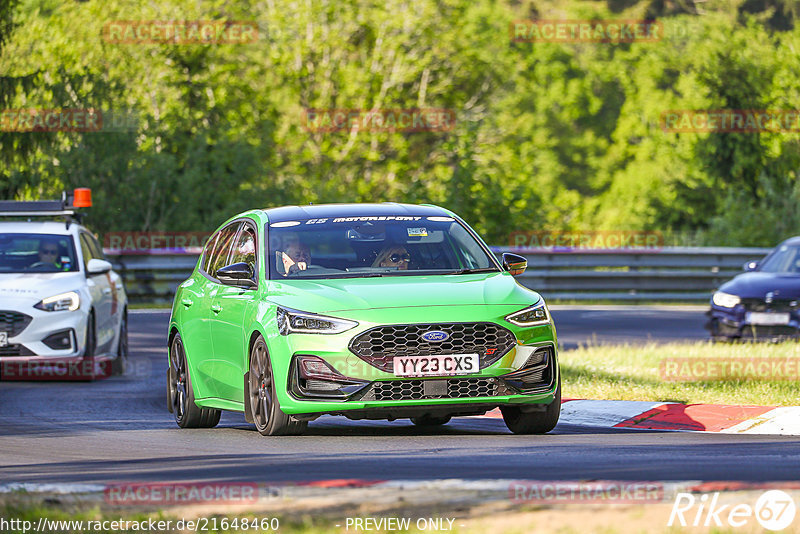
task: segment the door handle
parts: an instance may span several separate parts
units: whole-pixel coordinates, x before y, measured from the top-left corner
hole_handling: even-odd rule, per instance
[[[111,293],[111,288],[104,288],[102,291],[103,294],[107,294],[106,295]]]
[[[184,306],[188,308],[189,307],[193,304],[193,301],[191,299],[187,298],[183,298],[181,301],[181,302]]]
[[[211,310],[215,313],[218,313],[222,311],[222,306],[218,304],[214,304],[211,306]]]

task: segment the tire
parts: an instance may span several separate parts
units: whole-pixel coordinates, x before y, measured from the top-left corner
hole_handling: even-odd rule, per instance
[[[247,375],[248,385],[246,389],[249,393],[250,412],[257,430],[264,436],[277,436],[300,435],[306,430],[308,422],[295,420],[281,410],[277,397],[271,362],[266,344],[260,335],[253,345],[249,358],[250,366]]]
[[[87,322],[83,359],[83,364],[81,373],[89,373],[80,378],[87,381],[93,381],[95,378],[95,365],[94,358],[96,350],[96,339],[95,316],[93,309],[89,314]]]
[[[521,408],[506,406],[501,407],[501,411],[504,421],[509,429],[515,434],[544,434],[552,430],[556,425],[559,419],[561,406],[561,381],[559,375],[559,380],[555,395],[553,402],[548,405],[544,411],[536,412],[523,412]]]
[[[176,422],[180,428],[213,428],[218,424],[222,411],[209,408],[201,408],[196,405],[184,348],[180,335],[176,334],[170,345],[170,368],[168,374],[168,394],[172,409],[170,411],[174,414]]]
[[[437,416],[426,415],[419,417],[414,417],[410,418],[411,422],[415,425],[423,427],[429,427],[442,426],[446,424],[451,420],[451,416]]]
[[[112,363],[112,373],[116,375],[124,375],[128,369],[129,359],[128,333],[127,316],[127,310],[125,310],[121,321],[118,345],[117,356]]]

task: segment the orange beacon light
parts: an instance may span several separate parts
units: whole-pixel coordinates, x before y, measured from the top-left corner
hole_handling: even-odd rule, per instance
[[[91,188],[75,188],[73,194],[73,206],[77,208],[86,207],[91,207],[92,205]]]

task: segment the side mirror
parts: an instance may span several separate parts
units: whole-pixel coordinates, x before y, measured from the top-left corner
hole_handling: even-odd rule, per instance
[[[86,270],[88,275],[94,275],[103,274],[108,272],[112,270],[112,264],[106,260],[96,259],[90,259],[86,266]]]
[[[221,268],[216,271],[216,277],[222,284],[245,288],[252,288],[256,286],[254,279],[254,271],[250,264],[243,262],[239,262]]]
[[[743,264],[743,270],[747,272],[749,272],[757,270],[760,262],[759,261],[751,260],[753,261],[748,261]]]
[[[525,257],[511,253],[503,253],[502,260],[503,268],[514,276],[522,274],[527,269],[527,260]]]

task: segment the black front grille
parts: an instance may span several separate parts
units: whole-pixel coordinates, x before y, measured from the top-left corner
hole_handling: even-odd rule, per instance
[[[800,299],[786,300],[774,300],[768,304],[764,299],[746,298],[741,300],[744,307],[747,311],[765,312],[769,311],[774,312],[793,312],[800,309]]]
[[[0,357],[28,356],[32,356],[35,354],[23,345],[19,344],[12,344],[4,347],[0,347]]]
[[[13,311],[0,311],[0,332],[7,332],[9,337],[13,337],[19,335],[28,325],[32,319],[32,317],[25,314]]]
[[[491,378],[463,378],[465,379],[429,380],[397,380],[377,382],[373,383],[363,396],[357,400],[361,401],[419,400],[437,398],[448,398],[452,399],[496,396],[498,392],[497,381]]]
[[[357,356],[377,368],[387,372],[393,372],[393,358],[397,356],[413,356],[478,353],[481,370],[495,362],[508,352],[517,343],[511,331],[496,324],[487,322],[480,323],[456,323],[418,324],[383,326],[368,330],[352,339],[349,349]],[[421,336],[428,331],[441,331],[447,333],[449,337],[443,342],[427,342]]]

